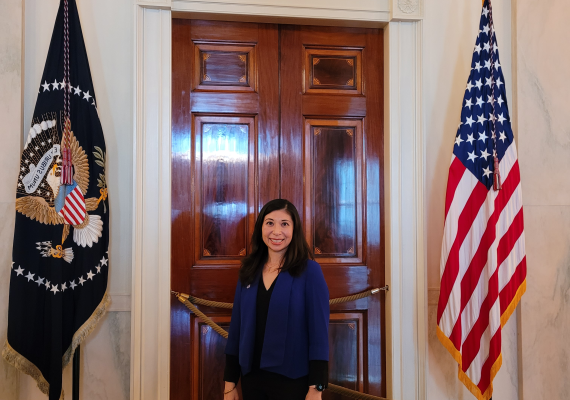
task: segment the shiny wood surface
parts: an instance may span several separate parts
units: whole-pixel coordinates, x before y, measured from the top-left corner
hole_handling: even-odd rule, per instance
[[[304,46],[305,56],[305,71],[309,72],[305,74],[304,93],[308,94],[315,93],[319,93],[324,95],[337,94],[347,95],[348,94],[362,94],[362,48],[332,48],[328,47],[324,48]]]
[[[248,251],[250,238],[258,207],[273,198],[279,197],[279,103],[278,26],[265,25],[174,19],[173,26],[172,193],[172,289],[206,298],[232,302],[240,259]],[[195,347],[201,336],[190,324],[190,314],[181,312],[180,307],[173,305],[171,347],[171,399],[211,399],[207,388],[213,380],[197,373],[201,362]],[[223,52],[247,53],[248,72],[247,85],[256,91],[248,91],[232,82],[220,82],[223,78],[223,65],[209,66],[218,72],[218,82],[209,86],[201,80],[203,54],[214,51]],[[208,135],[234,137],[234,145],[229,144],[212,148],[204,145]],[[202,356],[206,359],[223,354],[223,345],[213,337]],[[228,310],[203,308],[205,312],[229,319]],[[227,63],[228,57],[208,57],[209,62]],[[212,364],[218,369],[224,365],[218,362]],[[203,131],[206,126],[211,126],[209,133]],[[246,132],[240,131],[240,127],[247,127]]]
[[[310,197],[311,218],[306,220],[307,240],[312,244],[316,259],[322,264],[335,265],[341,264],[350,265],[359,264],[364,265],[364,216],[362,182],[362,167],[364,160],[362,156],[363,140],[361,120],[326,120],[306,118],[304,131],[305,141],[304,155],[305,163],[305,173],[312,178],[305,180],[304,193]],[[350,162],[350,172],[347,177],[345,170],[339,177],[340,166],[346,167],[346,162]],[[346,214],[346,205],[351,208],[350,214]],[[340,194],[345,196],[341,204]],[[351,232],[350,238],[344,233]]]
[[[364,386],[363,368],[364,364],[363,355],[364,329],[365,329],[363,313],[332,313],[329,328],[329,379],[336,384],[353,390],[362,391]],[[323,394],[323,400],[342,400],[344,397],[326,390]]]
[[[194,385],[192,398],[205,399],[223,399],[224,382],[223,379],[225,360],[225,356],[224,351],[227,340],[217,333],[207,325],[192,316],[193,338],[192,366],[199,366],[199,368],[194,368],[192,373],[194,382],[199,382],[199,384]],[[227,331],[229,328],[230,316],[213,317],[214,322],[215,322]],[[238,382],[237,390],[241,399],[243,399],[241,392],[241,386]]]
[[[355,96],[319,95],[308,94],[308,95],[303,96],[302,109],[303,115],[310,116],[324,116],[337,117],[341,115],[347,115],[353,117],[366,117],[366,111],[367,99],[363,96]]]
[[[303,156],[304,140],[303,130],[304,120],[302,95],[303,91],[303,53],[301,45],[301,27],[293,25],[282,25],[280,29],[280,47],[282,55],[280,60],[281,84],[281,128],[280,147],[281,151],[280,168],[280,177],[281,197],[291,201],[296,207],[304,224],[306,223],[306,218],[303,183],[300,177],[306,178],[304,174]]]
[[[212,257],[231,257],[236,259],[246,254],[247,243],[252,232],[247,225],[248,195],[248,180],[254,178],[248,174],[250,133],[254,129],[253,118],[241,117],[202,117],[195,118],[194,136],[196,152],[195,170],[199,181],[196,203],[198,207],[197,226],[199,237],[197,244],[201,258]]]
[[[365,83],[366,105],[369,112],[364,120],[364,157],[366,161],[364,185],[366,214],[366,257],[369,261],[370,269],[369,279],[373,287],[381,287],[385,285],[385,242],[384,181],[384,134],[383,129],[384,123],[383,84],[383,36],[381,30],[368,30],[363,57],[367,59],[363,64]],[[368,387],[369,392],[386,398],[386,352],[385,291],[369,298],[367,317],[368,322],[367,333],[368,350],[367,354],[368,376],[381,378],[377,380],[373,378],[369,380]]]
[[[329,331],[330,360],[329,365],[329,377],[332,382],[354,390],[363,391],[363,366],[364,362],[363,343],[365,325],[364,324],[364,313],[332,313]],[[198,318],[186,316],[192,327],[194,340],[192,346],[192,354],[187,358],[192,360],[192,365],[200,366],[192,371],[193,380],[200,383],[193,388],[193,397],[201,399],[218,399],[223,389],[223,367],[225,363],[225,356],[224,351],[227,340],[219,335],[208,326],[201,322]],[[214,316],[213,320],[224,329],[228,330],[230,318],[226,316]],[[323,394],[323,400],[342,400],[344,397],[326,390]],[[241,398],[241,385],[238,385],[238,392]]]
[[[315,162],[315,143],[312,128],[323,126],[361,126],[361,139],[354,142],[357,173],[355,181],[356,227],[356,243],[354,256],[323,253],[317,255],[333,297],[355,293],[355,288],[363,284],[368,288],[384,286],[384,230],[382,188],[383,153],[382,78],[382,31],[369,29],[348,29],[302,26],[282,26],[281,31],[281,97],[282,133],[281,184],[283,196],[295,202],[302,211],[305,229],[310,244],[320,237],[338,241],[338,248],[345,246],[331,227],[342,227],[344,222],[332,219],[334,213],[318,202],[334,202],[338,193],[324,193],[339,190],[332,177],[323,171],[312,172],[316,168],[328,168],[345,157],[340,148],[326,147],[330,164]],[[344,304],[335,306],[334,311],[345,312],[360,307],[365,307],[363,347],[364,356],[363,371],[363,390],[374,395],[386,397],[384,296],[380,293],[359,304]],[[337,88],[317,93],[303,92],[303,86],[309,88],[305,78],[311,74],[312,63],[307,62],[307,47],[313,51],[360,52],[362,59],[362,94],[356,94]],[[351,384],[356,384],[356,377],[352,377]]]
[[[173,20],[172,27],[172,140],[172,158],[171,207],[172,211],[171,228],[171,289],[187,293],[190,289],[188,277],[189,261],[194,259],[193,237],[191,155],[190,141],[192,122],[190,108],[192,65],[194,57],[193,48],[187,44],[192,42],[190,38],[191,22],[186,20]],[[187,308],[172,295],[171,300],[171,339],[170,378],[170,397],[174,400],[191,398],[191,372],[193,368],[191,354],[191,326]]]
[[[249,250],[249,240],[257,214],[262,205],[274,198],[287,198],[298,207],[310,244],[316,237],[326,252],[316,257],[322,266],[332,299],[384,285],[383,138],[382,93],[382,32],[377,30],[221,22],[174,19],[173,23],[172,200],[172,289],[208,299],[232,302],[236,283],[240,257]],[[382,293],[372,297],[331,307],[331,369],[331,382],[382,396],[386,396],[384,297]],[[217,399],[222,386],[224,340],[203,326],[175,299],[171,317],[171,399]],[[355,86],[349,85],[312,89],[307,86],[307,54],[323,57],[354,57]],[[325,62],[317,74],[324,74],[334,83],[349,73],[346,67],[335,76],[335,62]],[[229,321],[228,310],[199,307],[222,324]],[[246,55],[247,73],[245,82],[234,82],[240,73],[239,55]],[[204,68],[209,69],[217,82],[203,81]],[[314,127],[327,130],[314,142]],[[341,130],[354,129],[353,136],[336,136]],[[216,56],[210,56],[204,65],[204,53],[218,52]],[[213,147],[204,143],[208,142],[224,141]],[[326,393],[325,399],[337,399]]]
[[[312,166],[313,216],[313,250],[317,255],[317,259],[325,255],[350,256],[356,254],[356,202],[357,194],[356,179],[355,138],[356,126],[348,126],[341,127],[321,126],[312,126],[308,134],[312,139]]]
[[[195,58],[194,65],[200,66],[194,70],[195,79],[194,90],[243,91],[255,91],[256,87],[255,71],[257,70],[255,52],[255,46],[251,45],[242,45],[238,43],[223,43],[195,42]]]
[[[313,65],[310,76],[311,88],[318,88],[325,89],[329,88],[354,89],[356,76],[354,69],[355,61],[355,57],[350,57],[346,58],[340,57],[318,57],[314,55],[311,58],[311,64]]]
[[[242,114],[256,114],[259,112],[260,102],[260,98],[258,93],[245,93],[241,94],[231,93],[216,93],[215,96],[210,93],[203,93],[192,93],[190,104],[192,113],[205,113],[212,114],[214,109],[221,113]]]

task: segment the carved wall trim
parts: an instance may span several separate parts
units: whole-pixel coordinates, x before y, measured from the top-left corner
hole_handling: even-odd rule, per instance
[[[419,0],[398,0],[398,6],[401,11],[407,14],[410,14],[415,12],[418,8],[419,4]]]

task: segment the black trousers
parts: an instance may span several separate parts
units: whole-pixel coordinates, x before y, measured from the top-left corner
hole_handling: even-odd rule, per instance
[[[241,378],[243,400],[305,400],[308,390],[308,376],[295,379],[289,378],[280,374],[270,372],[262,370],[257,370],[249,373]]]

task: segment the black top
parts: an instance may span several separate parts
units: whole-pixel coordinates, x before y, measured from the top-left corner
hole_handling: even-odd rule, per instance
[[[266,289],[262,277],[260,277],[257,294],[256,305],[256,328],[252,369],[250,373],[259,370],[266,326],[271,296],[278,277],[273,282],[269,289]],[[328,383],[328,361],[322,360],[309,360],[309,377],[308,382],[309,386],[317,384],[322,384],[326,386]],[[224,381],[238,383],[241,373],[241,368],[239,364],[239,357],[226,354],[226,364],[224,374]]]

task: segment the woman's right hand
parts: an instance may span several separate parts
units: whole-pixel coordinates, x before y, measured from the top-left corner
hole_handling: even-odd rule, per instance
[[[223,400],[239,400],[238,392],[236,388],[237,384],[232,382],[225,382],[224,393],[224,395]]]

